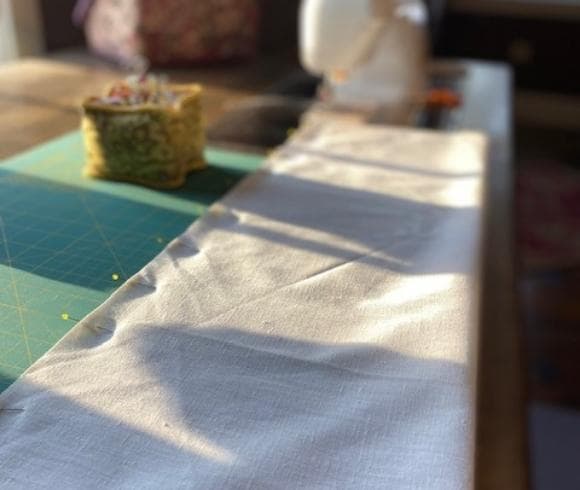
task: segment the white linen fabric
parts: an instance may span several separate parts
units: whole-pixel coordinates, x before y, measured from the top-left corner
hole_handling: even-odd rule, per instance
[[[478,288],[486,140],[475,133],[445,133],[327,121],[308,125],[270,158],[261,170],[246,179],[74,329],[0,397],[0,489],[198,488],[203,489],[463,489],[472,485],[474,412],[473,395],[475,361],[473,343],[477,330]]]

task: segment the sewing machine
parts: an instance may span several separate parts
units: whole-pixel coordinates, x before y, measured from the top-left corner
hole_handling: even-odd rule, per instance
[[[299,18],[300,58],[303,67],[313,74],[322,76],[324,81],[320,94],[323,100],[339,106],[359,107],[398,106],[408,104],[418,98],[425,88],[427,76],[427,11],[423,0],[303,0]]]

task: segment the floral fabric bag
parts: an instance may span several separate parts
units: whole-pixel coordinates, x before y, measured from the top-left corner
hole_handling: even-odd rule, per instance
[[[259,24],[258,6],[256,0],[80,0],[73,15],[76,21],[84,25],[87,41],[91,49],[101,55],[132,66],[142,60],[154,65],[164,65],[214,62],[247,58],[255,54]]]

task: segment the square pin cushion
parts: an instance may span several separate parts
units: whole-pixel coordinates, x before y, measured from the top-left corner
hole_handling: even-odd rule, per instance
[[[201,99],[201,85],[169,85],[148,78],[135,82],[121,82],[110,88],[106,96],[86,98],[82,104],[82,130],[86,155],[85,174],[92,177],[132,182],[155,188],[176,188],[184,184],[188,173],[205,168],[206,164],[203,155],[205,140],[202,118]]]

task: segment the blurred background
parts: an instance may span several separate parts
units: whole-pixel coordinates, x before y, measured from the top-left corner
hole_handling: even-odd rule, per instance
[[[580,44],[580,0],[442,0],[429,2],[432,52],[435,57],[485,60],[509,64],[513,70],[514,190],[513,211],[516,241],[517,294],[519,319],[517,329],[525,360],[528,439],[533,487],[540,489],[580,488],[580,480],[573,463],[580,460],[580,185],[580,65],[577,61]],[[221,40],[190,39],[191,50],[184,49],[184,37],[193,30],[186,14],[166,8],[173,2],[125,0],[88,1],[62,0],[0,0],[0,65],[28,57],[41,57],[94,66],[133,67],[145,58],[160,66],[235,63],[263,60],[262,69],[271,71],[271,86],[263,89],[283,94],[286,89],[305,95],[314,93],[317,80],[300,71],[297,53],[297,15],[299,0],[271,0],[223,2],[223,9],[236,9],[238,17],[225,16],[210,28],[212,33],[222,32]],[[147,35],[135,22],[136,16],[151,22]],[[272,134],[260,137],[273,144],[284,138]]]

